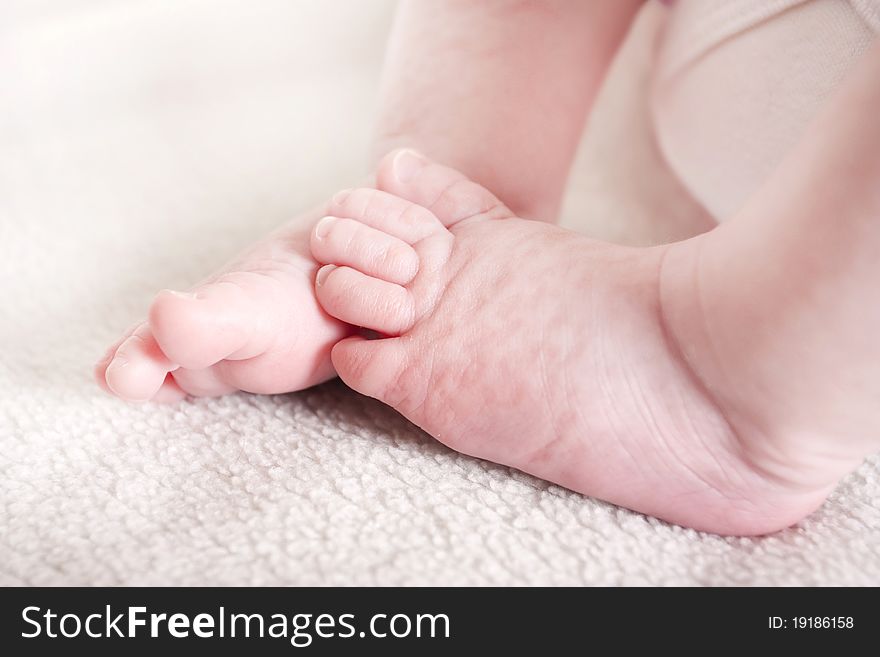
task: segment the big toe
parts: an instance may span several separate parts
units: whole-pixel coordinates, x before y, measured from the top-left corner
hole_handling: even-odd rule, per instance
[[[411,383],[409,373],[407,349],[399,338],[389,338],[368,340],[360,336],[351,336],[335,344],[332,350],[333,365],[343,382],[357,392],[377,399],[396,408],[408,394],[418,395],[418,390],[406,388]]]
[[[447,228],[472,217],[496,218],[510,218],[514,214],[493,194],[484,187],[455,169],[434,162],[412,149],[398,149],[387,154],[380,162],[377,172],[377,184],[378,188],[431,210]]]
[[[265,317],[279,307],[279,301],[271,291],[272,284],[261,273],[239,272],[199,287],[194,292],[184,293],[168,290],[161,291],[153,301],[149,313],[149,322],[158,343],[168,358],[182,367],[193,370],[201,370],[227,358],[244,359],[259,355],[268,348],[267,342],[273,333],[270,318]]]

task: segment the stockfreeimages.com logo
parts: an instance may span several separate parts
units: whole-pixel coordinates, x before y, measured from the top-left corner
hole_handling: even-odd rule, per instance
[[[339,639],[372,637],[379,638],[450,638],[450,620],[446,614],[373,614],[364,629],[357,631],[355,614],[319,614],[301,613],[290,615],[277,613],[266,616],[262,614],[229,613],[221,606],[216,613],[199,613],[193,616],[182,613],[147,613],[147,608],[140,606],[126,607],[122,613],[115,613],[107,604],[103,613],[93,613],[83,617],[75,613],[59,614],[51,610],[33,606],[22,609],[22,619],[28,628],[20,634],[24,638],[68,638],[85,637],[98,639],[115,637],[132,639],[169,637],[179,639],[191,637],[210,639],[235,638],[266,638],[287,639],[293,647],[308,647],[316,638]]]

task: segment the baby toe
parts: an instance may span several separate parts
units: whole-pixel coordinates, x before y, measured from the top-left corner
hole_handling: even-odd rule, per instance
[[[313,257],[320,263],[349,266],[371,276],[393,283],[404,285],[410,282],[419,270],[419,258],[412,246],[392,235],[352,219],[327,216],[320,220],[311,233],[311,249]]]
[[[95,364],[93,370],[94,377],[99,386],[106,392],[110,394],[115,394],[109,387],[106,380],[106,372],[107,368],[112,361],[121,344],[126,340],[137,330],[146,324],[145,321],[131,326],[108,348],[100,359]]]
[[[493,194],[484,187],[453,168],[438,164],[411,149],[399,149],[388,154],[378,165],[377,180],[379,189],[428,209],[448,228],[462,221],[476,217],[497,219],[513,217],[513,213]]]
[[[319,270],[315,282],[316,297],[321,305],[328,314],[347,323],[374,330],[387,335],[398,335],[409,330],[415,322],[415,309],[412,296],[406,288],[390,282],[369,276],[355,269],[328,264]]]
[[[146,401],[151,399],[161,388],[168,372],[176,367],[166,356],[156,342],[145,323],[125,340],[120,345],[107,367],[104,374],[106,384],[110,391],[122,398],[131,401]]]
[[[368,340],[359,336],[352,336],[337,343],[332,349],[332,362],[339,376],[347,385],[357,392],[380,400],[392,406],[397,406],[403,396],[416,391],[406,391],[400,385],[402,373],[407,369],[408,356],[406,348],[402,344],[400,338],[389,338],[374,340]]]
[[[153,301],[149,313],[149,322],[159,344],[168,357],[185,369],[202,370],[228,357],[244,358],[253,356],[264,350],[273,331],[257,331],[272,324],[272,315],[278,306],[277,299],[266,291],[267,281],[261,275],[241,272],[199,287],[194,293],[184,293],[168,290],[161,291]]]
[[[172,373],[168,373],[163,384],[151,400],[156,403],[165,404],[169,404],[178,402],[186,398],[187,393],[179,387],[173,377]]]
[[[354,219],[375,229],[393,236],[409,244],[415,244],[424,239],[446,231],[441,222],[426,208],[388,193],[375,189],[362,188],[340,192],[332,199],[328,207],[328,214],[332,216]]]

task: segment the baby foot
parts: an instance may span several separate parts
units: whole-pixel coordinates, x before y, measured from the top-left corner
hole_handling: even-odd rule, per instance
[[[779,529],[799,520],[819,505],[835,482],[788,481],[772,476],[749,456],[745,438],[732,430],[721,410],[672,345],[662,322],[658,288],[659,274],[666,247],[634,249],[600,243],[550,225],[515,218],[494,196],[455,172],[402,151],[385,160],[379,170],[379,184],[435,210],[379,190],[359,189],[337,198],[311,235],[312,254],[323,264],[316,278],[316,296],[325,310],[339,320],[377,331],[385,338],[370,340],[355,335],[339,342],[332,350],[332,361],[340,377],[353,389],[385,402],[452,449],[515,467],[581,492],[684,525],[719,533],[756,534]]]
[[[329,356],[332,345],[347,334],[351,328],[328,316],[316,302],[312,287],[317,266],[309,252],[309,229],[320,214],[301,217],[273,233],[189,292],[161,291],[149,308],[148,320],[135,325],[118,340],[95,367],[96,379],[105,390],[129,401],[175,401],[187,395],[214,396],[238,390],[259,393],[280,393],[303,389],[334,376]]]

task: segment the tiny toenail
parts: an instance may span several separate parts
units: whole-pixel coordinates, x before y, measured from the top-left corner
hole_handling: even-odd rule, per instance
[[[413,179],[418,172],[425,166],[426,160],[422,155],[411,149],[404,149],[395,156],[392,165],[395,176],[399,182],[406,183]]]
[[[335,221],[335,217],[327,216],[321,219],[315,227],[315,236],[317,239],[321,239],[326,236],[329,231],[331,224]]]
[[[335,194],[332,199],[332,203],[336,205],[342,205],[351,193],[352,189],[343,189]]]
[[[321,286],[326,280],[329,275],[333,270],[337,268],[336,265],[324,265],[318,272],[316,276],[316,286]]]
[[[195,299],[196,297],[195,293],[177,291],[175,290],[167,289],[164,291],[171,295],[179,298],[188,299]]]
[[[108,365],[106,371],[108,372],[112,369],[124,368],[128,366],[128,361],[124,358],[119,356],[115,356]]]

